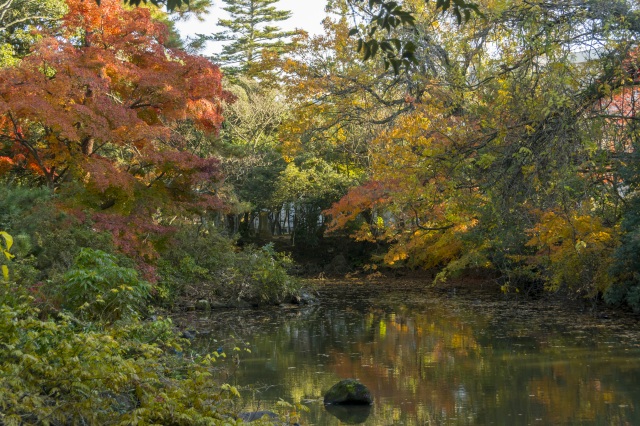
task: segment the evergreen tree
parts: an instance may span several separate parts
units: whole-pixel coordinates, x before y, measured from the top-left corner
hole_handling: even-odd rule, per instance
[[[240,72],[247,72],[254,65],[260,61],[264,51],[280,54],[291,49],[293,42],[287,40],[298,32],[294,31],[283,31],[272,23],[288,20],[291,15],[290,11],[278,10],[273,4],[280,0],[222,0],[227,5],[223,9],[230,14],[229,19],[220,19],[217,25],[226,29],[212,35],[210,39],[216,41],[228,41],[232,42],[224,46],[221,53],[213,57],[214,61],[222,65],[228,74],[236,74]]]

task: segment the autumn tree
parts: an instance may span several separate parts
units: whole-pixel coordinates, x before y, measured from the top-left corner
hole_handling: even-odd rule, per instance
[[[295,212],[298,241],[315,241],[319,232],[321,211],[340,198],[350,184],[364,180],[371,160],[369,147],[379,128],[387,126],[403,112],[413,108],[406,100],[408,96],[404,78],[387,75],[382,66],[374,62],[363,65],[358,61],[354,41],[348,36],[347,11],[346,5],[338,2],[332,6],[342,14],[334,19],[325,20],[325,34],[310,38],[286,63],[285,86],[289,103],[295,106],[281,129],[283,152],[289,164],[279,179],[278,188],[291,188],[291,191],[280,191],[280,198]],[[314,187],[313,182],[333,182],[336,188],[323,190]]]
[[[408,87],[406,76],[391,76],[377,63],[360,64],[357,60],[358,54],[354,51],[355,43],[348,35],[347,9],[342,1],[341,15],[335,20],[325,20],[325,34],[311,38],[286,64],[286,74],[285,85],[289,101],[296,106],[284,128],[283,139],[288,157],[311,152],[354,172],[368,163],[367,143],[375,136],[374,126],[383,127],[394,121],[399,115],[410,110],[412,106],[406,99],[420,95],[420,86]],[[333,9],[340,10],[340,2],[336,2]]]
[[[547,283],[549,291],[565,290],[591,297],[605,288],[608,261],[594,262],[594,258],[610,256],[616,240],[614,228],[620,216],[620,193],[616,188],[617,162],[601,141],[611,138],[604,113],[593,114],[593,107],[608,93],[619,89],[621,67],[632,46],[636,30],[633,10],[624,2],[594,3],[587,10],[571,2],[482,4],[485,19],[471,19],[462,28],[452,19],[421,7],[421,1],[404,3],[416,13],[417,20],[413,30],[392,32],[393,36],[415,45],[416,62],[393,76],[407,76],[405,94],[406,109],[388,121],[374,126],[367,152],[369,163],[365,185],[353,189],[327,212],[333,215],[333,229],[350,229],[356,238],[392,244],[385,261],[393,264],[444,268],[441,277],[472,267],[492,268],[501,272],[504,282],[514,286]],[[350,104],[356,95],[373,94],[366,75],[357,77],[349,90],[334,85],[330,75],[318,80],[322,101],[307,98],[317,113],[302,123],[317,133],[322,117],[334,117],[320,111]],[[545,233],[547,239],[537,237],[552,225],[557,235],[564,235],[561,243]],[[370,98],[371,103],[383,107],[385,97]],[[549,247],[564,250],[550,257]],[[606,13],[613,7],[617,14]]]
[[[220,127],[222,102],[231,96],[221,88],[221,72],[205,59],[164,47],[167,27],[152,20],[148,8],[124,10],[118,1],[102,1],[100,8],[93,2],[70,0],[63,24],[57,33],[44,33],[43,38],[18,65],[1,71],[0,86],[1,159],[5,178],[42,183],[61,193],[75,194],[74,200],[95,209],[94,219],[102,227],[121,237],[121,246],[140,257],[153,257],[153,251],[144,234],[160,224],[163,215],[221,207],[215,192],[215,182],[220,178],[216,159],[199,157],[188,150],[185,141],[173,128],[182,120],[189,119],[205,131],[214,132]],[[140,250],[140,244],[148,246],[149,251]],[[127,230],[132,224],[137,230]]]

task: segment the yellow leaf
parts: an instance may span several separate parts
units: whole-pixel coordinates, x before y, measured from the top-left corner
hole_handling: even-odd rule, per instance
[[[0,236],[1,236],[5,239],[6,245],[6,251],[9,251],[11,248],[13,244],[13,238],[8,233],[4,231],[0,231]]]

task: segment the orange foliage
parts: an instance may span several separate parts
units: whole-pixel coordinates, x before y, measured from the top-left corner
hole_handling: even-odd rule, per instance
[[[191,118],[205,130],[216,131],[221,124],[222,101],[232,97],[221,88],[221,71],[205,59],[163,46],[167,36],[166,26],[152,20],[148,8],[124,10],[118,0],[105,0],[101,6],[83,0],[68,0],[69,9],[59,34],[48,34],[18,66],[0,71],[0,105],[1,141],[6,146],[22,146],[30,164],[41,170],[50,186],[57,186],[69,175],[86,176],[87,166],[93,171],[105,163],[106,148],[120,147],[131,158],[125,168],[132,170],[132,164],[149,169],[150,158],[141,153],[159,150],[158,140],[179,139],[171,130],[171,122]],[[110,157],[109,175],[113,176],[114,167],[122,173],[125,169]],[[136,178],[147,184],[155,173],[136,174]],[[96,185],[104,189],[105,181]]]
[[[456,117],[447,116],[433,106],[415,105],[415,110],[399,118],[392,127],[378,136],[371,145],[371,174],[373,179],[364,185],[350,190],[348,194],[326,211],[332,218],[328,231],[335,231],[359,220],[359,226],[352,236],[360,240],[380,240],[393,243],[383,260],[390,265],[401,263],[428,268],[446,264],[458,258],[469,247],[464,247],[461,237],[477,225],[476,213],[484,198],[474,186],[465,189],[465,182],[458,180],[465,163],[463,156],[457,154],[457,141],[472,140],[469,136],[474,129],[472,125],[460,126]]]
[[[2,156],[0,156],[0,175],[5,173],[8,171],[13,167],[14,163],[12,159],[8,157]]]
[[[100,7],[93,1],[67,0],[69,10],[57,32],[42,33],[42,39],[17,66],[0,69],[0,175],[15,172],[63,191],[72,182],[80,183],[85,192],[69,191],[77,196],[68,203],[101,210],[93,218],[98,228],[112,231],[121,250],[138,254],[143,261],[153,260],[154,254],[148,236],[159,231],[158,212],[176,214],[222,208],[222,203],[215,195],[215,183],[220,180],[219,161],[213,158],[201,158],[189,151],[187,141],[173,129],[179,120],[189,119],[206,132],[216,132],[221,126],[223,101],[232,101],[232,96],[222,88],[220,69],[204,58],[166,47],[167,29],[165,25],[153,20],[148,9],[142,7],[125,10],[119,0],[102,0]]]
[[[355,220],[362,213],[375,209],[376,206],[383,206],[391,201],[389,194],[390,190],[393,186],[393,182],[370,181],[360,186],[353,188],[351,191],[329,209],[324,212],[333,218],[326,229],[330,232],[335,231],[344,227],[350,222]]]

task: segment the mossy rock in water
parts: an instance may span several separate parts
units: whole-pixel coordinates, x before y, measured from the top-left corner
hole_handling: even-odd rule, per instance
[[[373,399],[371,393],[367,387],[355,379],[345,379],[331,387],[324,397],[324,404],[341,405],[372,405]]]
[[[211,308],[211,306],[208,300],[204,299],[200,299],[202,300],[197,300],[195,303],[195,309],[199,311],[209,311]]]

